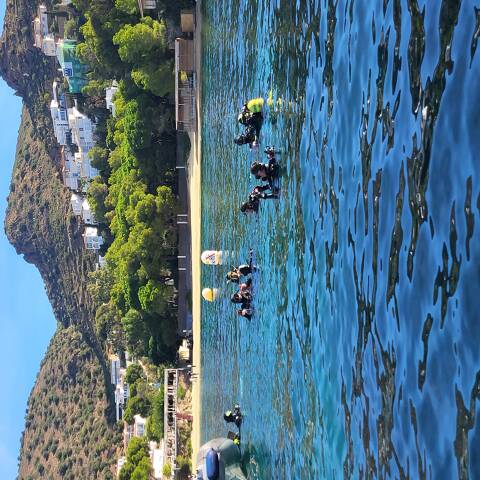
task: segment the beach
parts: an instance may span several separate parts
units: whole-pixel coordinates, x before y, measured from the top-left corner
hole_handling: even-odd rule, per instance
[[[200,426],[201,422],[201,262],[200,258],[201,254],[201,0],[197,0],[196,10],[195,58],[197,77],[196,85],[197,123],[197,131],[189,136],[192,142],[188,168],[188,177],[190,208],[192,279],[192,319],[193,341],[193,359],[194,371],[197,375],[197,379],[193,382],[192,393],[192,413],[193,417],[192,434],[192,469],[195,470],[197,453],[200,446],[201,436]]]

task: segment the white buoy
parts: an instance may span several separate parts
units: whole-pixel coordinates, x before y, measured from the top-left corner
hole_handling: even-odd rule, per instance
[[[209,265],[221,265],[223,261],[223,251],[212,250],[208,250],[203,252],[201,256],[201,260],[204,264]]]

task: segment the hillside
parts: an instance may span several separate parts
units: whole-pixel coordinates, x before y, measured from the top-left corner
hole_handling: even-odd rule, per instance
[[[115,426],[112,421],[106,384],[109,372],[91,325],[94,307],[86,292],[87,273],[94,268],[95,258],[83,249],[80,222],[72,215],[69,203],[70,193],[63,187],[48,107],[49,93],[55,69],[55,64],[32,46],[31,23],[34,16],[36,4],[23,0],[7,1],[4,30],[0,43],[0,73],[7,83],[22,97],[24,105],[5,223],[6,235],[18,253],[37,267],[42,277],[58,323],[58,330],[50,346],[31,394],[20,456],[19,479],[34,478],[109,478],[107,472],[115,461],[111,446],[115,440]]]
[[[108,407],[102,373],[98,360],[76,327],[59,328],[50,345],[29,400],[24,436],[22,440],[22,449],[19,473],[19,479],[106,479],[113,478],[110,467],[115,454],[115,443],[120,444],[120,433],[111,429],[106,420],[106,411]]]

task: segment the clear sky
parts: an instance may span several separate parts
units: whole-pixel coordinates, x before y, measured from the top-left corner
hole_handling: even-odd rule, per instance
[[[8,192],[14,159],[21,109],[21,100],[0,78],[0,167],[0,306],[0,342],[2,353],[2,359],[0,363],[0,376],[2,383],[2,392],[0,396],[0,480],[12,480],[16,478],[21,433],[24,427],[24,417],[28,396],[33,386],[42,359],[56,326],[52,310],[47,298],[41,278],[35,267],[25,262],[8,242],[3,227]],[[0,0],[0,19],[2,27],[6,0]]]

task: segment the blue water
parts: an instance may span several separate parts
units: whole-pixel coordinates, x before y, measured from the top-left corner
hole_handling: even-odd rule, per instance
[[[202,267],[202,285],[222,288],[222,300],[202,306],[203,382],[203,440],[227,433],[221,413],[238,401],[246,413],[242,435],[246,471],[250,479],[421,478],[480,478],[480,327],[479,159],[480,143],[480,53],[475,50],[480,28],[480,1],[333,0],[208,0],[204,2],[203,71],[202,247],[233,252],[234,263],[244,263],[250,247],[261,270],[254,278],[255,315],[251,322],[237,317],[228,296],[235,291],[223,281],[228,267]],[[280,201],[265,200],[257,217],[244,217],[238,208],[256,183],[249,175],[249,163],[264,154],[235,146],[232,139],[240,130],[235,117],[245,100],[271,92],[279,103],[268,113],[262,132],[262,144],[279,147],[282,170]]]

